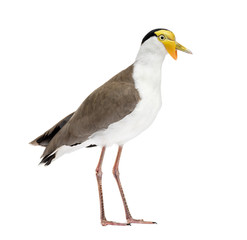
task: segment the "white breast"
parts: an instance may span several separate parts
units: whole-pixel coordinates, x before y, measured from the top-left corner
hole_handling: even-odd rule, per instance
[[[157,69],[150,69],[148,70],[141,65],[135,63],[134,67],[133,76],[135,83],[136,87],[139,92],[141,99],[136,106],[132,113],[131,113],[121,120],[117,122],[110,125],[106,130],[100,131],[96,133],[91,136],[89,141],[97,145],[104,146],[108,146],[114,144],[122,145],[131,139],[137,136],[143,131],[150,126],[150,125],[154,120],[161,106],[160,75],[160,68],[157,73]]]

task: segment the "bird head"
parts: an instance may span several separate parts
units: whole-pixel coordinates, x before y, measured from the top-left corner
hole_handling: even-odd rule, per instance
[[[191,54],[193,53],[188,49],[177,42],[175,37],[174,33],[166,29],[155,29],[151,31],[143,38],[142,43],[142,44],[146,41],[152,37],[154,37],[161,43],[162,43],[166,50],[170,55],[172,58],[176,60],[177,58],[177,50],[178,50]]]

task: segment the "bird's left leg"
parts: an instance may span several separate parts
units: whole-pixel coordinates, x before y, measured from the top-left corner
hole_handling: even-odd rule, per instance
[[[122,199],[125,211],[126,217],[128,223],[132,223],[149,224],[154,224],[157,222],[148,221],[144,221],[143,219],[137,220],[139,219],[133,219],[130,213],[125,196],[123,190],[120,180],[119,175],[119,170],[118,170],[120,158],[123,146],[119,146],[117,155],[115,163],[113,169],[113,174],[117,182]]]

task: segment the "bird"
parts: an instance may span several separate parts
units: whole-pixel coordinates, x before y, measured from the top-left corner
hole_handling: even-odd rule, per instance
[[[145,35],[142,41],[134,63],[114,76],[90,94],[81,104],[76,111],[68,115],[44,133],[29,143],[45,147],[40,164],[49,165],[53,161],[66,153],[82,148],[101,147],[101,153],[96,169],[96,176],[98,187],[100,207],[100,220],[102,226],[112,225],[123,226],[131,225],[132,223],[147,224],[154,224],[156,222],[133,218],[130,212],[119,177],[119,163],[124,144],[141,133],[151,125],[156,117],[162,105],[161,90],[161,77],[162,65],[166,55],[169,54],[173,59],[177,60],[177,50],[187,53],[192,54],[190,50],[177,42],[173,32],[164,28],[158,28],[152,30]],[[118,150],[115,162],[112,171],[117,183],[123,203],[126,219],[124,223],[107,220],[105,213],[102,186],[102,165],[105,152],[107,147],[113,145],[118,145]]]

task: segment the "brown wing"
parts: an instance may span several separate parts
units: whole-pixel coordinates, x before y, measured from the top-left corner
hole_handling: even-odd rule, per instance
[[[100,130],[105,129],[111,124],[120,120],[133,111],[140,98],[139,94],[135,87],[134,81],[132,77],[133,66],[130,67],[121,72],[89,95],[66,124],[53,138],[43,153],[42,157],[46,157],[52,153],[58,148],[64,145],[72,145],[84,142],[94,133]]]

